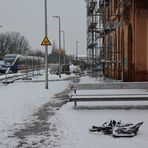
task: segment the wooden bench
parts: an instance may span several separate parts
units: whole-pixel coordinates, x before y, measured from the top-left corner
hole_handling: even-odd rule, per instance
[[[97,94],[99,95],[94,94],[96,95],[90,94],[84,95],[80,94],[82,95],[78,95],[74,94],[76,95],[71,95],[69,99],[70,102],[74,102],[74,108],[78,107],[77,106],[77,102],[80,101],[78,102],[87,101],[148,101],[148,94],[106,94],[102,95],[101,93],[101,95]]]

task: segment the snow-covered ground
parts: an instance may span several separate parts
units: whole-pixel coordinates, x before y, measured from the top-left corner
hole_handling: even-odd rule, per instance
[[[64,129],[62,133],[63,137],[61,141],[61,148],[83,148],[81,147],[88,148],[96,148],[100,147],[105,148],[126,148],[147,148],[148,141],[147,140],[148,134],[148,130],[147,126],[148,122],[147,113],[148,115],[148,110],[101,110],[95,109],[89,110],[85,109],[81,110],[75,110],[71,108],[73,108],[73,104],[72,103],[68,103],[68,104],[62,107],[62,108],[57,115],[57,119],[59,120],[59,125],[60,129]],[[144,123],[140,128],[138,135],[132,138],[112,138],[114,137],[108,135],[104,135],[101,133],[90,133],[88,129],[93,125],[98,125],[96,126],[102,125],[105,121],[112,120],[110,119],[120,120],[123,122],[129,122],[136,123],[140,121],[144,121]]]
[[[49,74],[49,83],[48,84],[49,89],[45,89],[45,81],[44,83],[45,76],[38,76],[34,77],[31,81],[27,80],[14,81],[16,82],[12,83],[8,84],[10,85],[4,86],[1,82],[0,87],[0,148],[15,148],[16,144],[13,138],[12,140],[11,137],[14,131],[24,126],[23,124],[32,120],[33,120],[31,115],[43,105],[50,101],[54,96],[57,93],[62,91],[67,88],[70,82],[68,81],[50,81],[51,80],[57,80],[62,79],[60,80],[70,76],[66,75],[62,75],[62,78],[59,78],[58,75],[53,75]]]
[[[108,106],[121,105],[136,105],[134,106],[148,105],[148,102],[136,102],[132,101],[134,102],[82,102],[78,102],[79,105],[84,107],[80,109],[74,109],[73,106],[74,106],[73,102],[70,102],[63,106],[58,112],[56,117],[59,125],[58,125],[60,133],[62,138],[60,148],[96,148],[100,147],[105,148],[140,148],[147,148],[148,143],[147,139],[148,135],[148,127],[147,129],[148,122],[147,113],[148,115],[148,110],[136,109],[102,109],[96,108],[102,105]],[[137,123],[143,121],[144,123],[140,128],[138,135],[132,138],[112,138],[114,137],[108,135],[104,135],[101,133],[90,133],[89,130],[92,126],[93,125],[99,126],[103,124],[103,123],[113,119],[118,121],[120,120],[125,123],[128,122]],[[148,93],[148,91],[140,89],[136,90],[136,89],[131,90],[125,89],[127,90],[119,90],[116,92],[121,93],[134,93],[141,94]],[[87,76],[81,78],[80,83],[99,83],[99,81],[95,78],[91,78]],[[93,92],[89,90],[80,90],[82,91],[77,91],[77,93],[83,93],[88,94]],[[114,88],[113,90],[108,90],[110,94],[111,93],[116,93]],[[102,91],[106,93],[106,90],[102,90]],[[93,93],[96,93],[95,90]],[[97,90],[97,94],[99,93]],[[101,91],[99,92],[102,93]]]
[[[47,137],[45,142],[41,141],[44,135],[29,136],[28,141],[31,143],[35,143],[36,141],[40,141],[40,145],[38,144],[30,147],[49,148],[96,148],[100,147],[105,148],[113,148],[117,147],[124,148],[147,148],[148,143],[147,139],[148,135],[148,130],[147,126],[148,124],[148,120],[147,116],[148,114],[148,110],[130,110],[104,109],[106,110],[94,108],[86,109],[88,108],[79,109],[75,110],[73,107],[73,102],[69,102],[64,105],[58,110],[57,110],[55,115],[50,118],[50,123],[52,120],[53,127],[56,128],[56,135]],[[36,77],[31,81],[17,81],[13,83],[6,86],[0,84],[0,148],[16,148],[18,140],[17,138],[13,136],[14,131],[21,129],[24,125],[24,123],[34,121],[32,114],[38,110],[42,105],[48,103],[54,96],[56,94],[66,89],[71,81],[49,81],[49,90],[45,89],[45,83],[43,82],[44,76],[42,77]],[[110,119],[120,120],[124,122],[131,122],[136,123],[144,120],[144,124],[140,128],[138,135],[132,138],[114,138],[111,136],[104,135],[100,133],[90,133],[89,129],[93,125],[102,125],[105,121],[112,120]],[[99,83],[99,80],[87,76],[80,79],[80,83],[94,83]],[[89,102],[83,103],[82,101],[82,105],[88,106],[93,105],[98,106],[101,104],[98,102]],[[49,80],[56,80],[61,79],[56,75],[49,75]],[[52,145],[48,144],[48,141],[57,141]],[[111,101],[104,105],[115,105]],[[27,148],[28,146],[22,145],[23,148]],[[66,75],[62,75],[62,78],[66,78]],[[133,105],[133,104],[138,102],[129,102]],[[145,105],[148,102],[141,102]]]

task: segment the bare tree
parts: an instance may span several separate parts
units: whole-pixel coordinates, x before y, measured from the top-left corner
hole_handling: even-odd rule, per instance
[[[28,53],[26,52],[30,50],[30,48],[29,44],[27,40],[27,39],[18,32],[8,32],[6,33],[2,33],[0,36],[0,55],[2,58],[5,54],[12,53],[19,54],[23,54]]]
[[[42,50],[37,49],[35,50],[29,50],[27,53],[27,55],[33,56],[44,57],[45,56],[44,52],[40,51]]]
[[[38,49],[35,53],[36,56],[43,57],[45,56],[44,52],[43,52],[39,50]]]

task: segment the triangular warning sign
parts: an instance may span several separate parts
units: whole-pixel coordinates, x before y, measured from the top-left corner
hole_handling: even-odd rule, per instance
[[[43,45],[48,46],[46,45],[51,45],[51,43],[47,37],[45,37],[42,42],[41,45]]]

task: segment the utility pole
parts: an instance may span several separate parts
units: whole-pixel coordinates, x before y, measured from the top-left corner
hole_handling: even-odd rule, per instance
[[[1,31],[1,35],[2,33],[2,27],[4,26],[0,25]]]
[[[48,45],[51,45],[50,40],[49,42],[47,35],[48,37],[47,32],[47,0],[44,1],[45,13],[45,36],[41,44],[41,45],[45,46],[45,88],[48,89]]]
[[[65,63],[65,53],[66,55],[65,46],[65,32],[64,31],[60,31],[63,33],[63,44],[64,56],[64,65]]]
[[[48,46],[45,46],[45,88],[48,89]],[[45,0],[45,37],[47,37],[47,0]]]
[[[60,16],[53,16],[54,18],[58,18],[59,20],[59,78],[61,78],[61,21]]]
[[[2,27],[4,26],[0,25],[1,31],[1,36],[2,34]],[[2,44],[3,46],[2,41],[0,41],[1,47],[1,51],[2,49]],[[0,60],[2,57],[2,53],[0,51]]]
[[[79,41],[76,41],[76,63],[78,63],[78,45]]]

